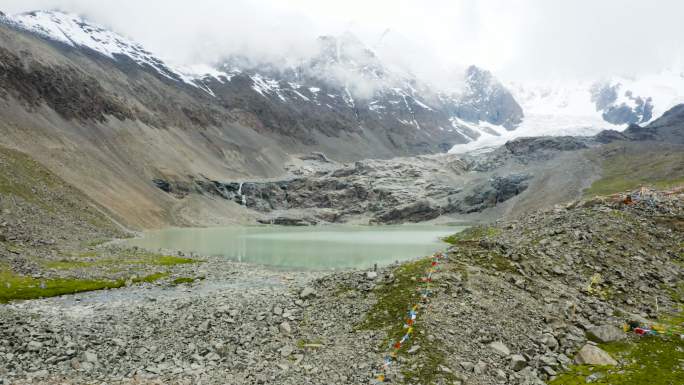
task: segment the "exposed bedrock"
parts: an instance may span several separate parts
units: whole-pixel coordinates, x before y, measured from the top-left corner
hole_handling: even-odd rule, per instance
[[[264,215],[260,222],[294,225],[314,224],[318,222],[347,222],[354,219],[376,223],[392,224],[429,221],[444,214],[479,212],[512,198],[524,191],[531,176],[527,174],[512,173],[505,175],[479,175],[473,178],[464,162],[451,156],[394,159],[389,161],[367,160],[281,180],[234,182],[215,181],[204,178],[196,178],[189,182],[182,182],[159,179],[154,180],[155,186],[181,199],[190,193],[198,193],[232,201]]]

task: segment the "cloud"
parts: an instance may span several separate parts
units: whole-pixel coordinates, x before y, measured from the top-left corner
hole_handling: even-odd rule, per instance
[[[233,53],[245,54],[258,60],[275,60],[310,55],[316,47],[315,36],[351,31],[394,67],[414,73],[433,82],[452,82],[466,65],[475,64],[488,68],[505,80],[523,81],[555,77],[593,79],[611,75],[655,72],[682,63],[684,25],[679,19],[684,12],[684,3],[677,0],[646,2],[642,0],[585,0],[563,1],[533,0],[433,0],[429,2],[401,0],[351,0],[341,1],[295,0],[284,1],[268,0],[0,0],[0,9],[11,13],[36,9],[59,9],[80,13],[136,40],[160,56],[185,65],[211,62]]]

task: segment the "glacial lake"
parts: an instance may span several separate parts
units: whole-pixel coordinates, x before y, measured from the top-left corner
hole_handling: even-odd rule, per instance
[[[447,246],[440,238],[462,231],[466,226],[403,225],[391,226],[369,226],[331,225],[327,226],[295,227],[267,226],[243,226],[208,228],[177,228],[147,232],[142,237],[124,241],[127,245],[136,246],[152,251],[163,249],[179,250],[203,255],[222,256],[229,260],[272,266],[288,269],[315,270],[323,270],[349,268],[368,268],[377,263],[379,266],[432,254],[437,251],[444,250]]]

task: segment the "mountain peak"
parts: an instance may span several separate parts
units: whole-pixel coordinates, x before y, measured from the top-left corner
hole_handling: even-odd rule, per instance
[[[79,15],[56,10],[58,11],[34,11],[12,15],[7,18],[11,24],[49,39],[74,47],[86,47],[113,59],[118,54],[129,55],[133,59],[145,56],[152,56],[149,52],[145,51],[139,44],[106,28],[90,22]]]
[[[45,11],[37,10],[3,17],[1,21],[18,29],[26,31],[55,42],[71,47],[93,51],[117,62],[120,58],[127,58],[142,67],[149,67],[158,74],[170,80],[183,82],[198,88],[195,78],[171,67],[145,49],[138,43],[107,28],[91,22],[79,15],[58,10]]]

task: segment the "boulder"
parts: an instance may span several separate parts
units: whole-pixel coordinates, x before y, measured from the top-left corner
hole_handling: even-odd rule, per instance
[[[514,354],[516,355],[511,356],[510,367],[515,371],[519,371],[523,369],[523,368],[527,366],[527,361],[523,356],[519,354]]]
[[[288,335],[292,334],[292,329],[290,325],[287,321],[285,321],[279,325],[279,329],[282,334]]]
[[[600,325],[602,326],[591,327],[587,332],[587,337],[597,342],[604,343],[612,342],[622,340],[626,338],[626,334],[616,327],[611,325]]]
[[[510,354],[510,349],[500,341],[496,341],[491,343],[490,342],[489,346],[493,351],[502,356],[509,356]]]
[[[316,295],[316,290],[310,287],[305,287],[299,295],[301,299],[306,299],[312,297]]]
[[[39,351],[43,346],[44,345],[40,342],[36,341],[30,341],[27,345],[27,346],[28,351]]]
[[[575,363],[579,365],[608,365],[613,366],[617,365],[617,361],[611,357],[608,353],[594,345],[589,344],[585,344],[576,355],[574,359]]]
[[[83,353],[83,361],[87,362],[94,363],[98,362],[98,358],[97,354],[92,351],[88,350]]]

